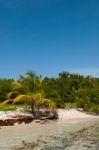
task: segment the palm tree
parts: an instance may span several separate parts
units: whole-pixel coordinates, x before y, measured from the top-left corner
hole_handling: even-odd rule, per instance
[[[31,106],[32,113],[35,118],[38,118],[38,116],[40,108],[47,108],[54,112],[56,111],[56,107],[55,103],[51,100],[49,99],[45,99],[42,95],[41,93],[34,93],[36,94],[33,93],[31,94],[27,94],[23,95],[21,94],[16,97],[13,99],[13,103],[21,103],[30,104]]]
[[[40,90],[40,88],[42,81],[42,77],[37,75],[36,73],[32,71],[28,71],[24,76],[21,75],[18,81],[20,83],[24,85],[25,86],[27,86],[25,88],[26,92],[34,93]]]
[[[42,81],[42,80],[41,76],[37,76],[36,73],[30,71],[28,72],[23,76],[20,76],[19,80],[17,81],[19,82],[14,82],[13,87],[13,88],[12,92],[8,93],[7,99],[13,99],[13,103],[21,103],[30,104],[31,106],[32,113],[35,118],[39,117],[38,116],[39,111],[43,106],[43,108],[47,107],[48,108],[52,111],[55,111],[56,110],[56,106],[54,102],[53,101],[49,99],[45,99],[45,98],[41,92],[40,93],[40,89]],[[7,101],[3,103],[9,102]]]

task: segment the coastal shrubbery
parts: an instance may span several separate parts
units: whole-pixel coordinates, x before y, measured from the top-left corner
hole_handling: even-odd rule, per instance
[[[27,103],[28,103],[33,102],[33,107],[31,103],[32,111],[35,106],[39,109],[39,105],[41,107],[55,107],[55,105],[60,108],[70,107],[81,108],[86,111],[99,113],[99,78],[95,78],[90,76],[85,76],[87,77],[77,74],[71,74],[67,72],[61,72],[58,77],[54,78],[45,77],[43,78],[33,72],[29,72],[24,75],[19,77],[19,79],[18,80],[10,79],[0,79],[0,102],[2,102],[6,100],[10,100],[13,99],[15,103],[16,98],[18,102],[18,99],[20,104],[23,101]]]

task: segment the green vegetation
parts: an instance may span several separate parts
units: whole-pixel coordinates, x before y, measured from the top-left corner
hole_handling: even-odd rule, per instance
[[[27,72],[24,76],[20,76],[19,80],[18,81],[14,81],[11,86],[11,89],[9,93],[7,93],[7,100],[5,100],[5,101],[1,103],[1,105],[4,111],[3,105],[4,106],[8,104],[26,104],[27,104],[31,106],[32,113],[33,115],[36,119],[40,117],[39,116],[40,108],[47,108],[54,112],[56,111],[56,107],[55,103],[51,100],[50,99],[46,99],[41,92],[40,89],[42,81],[40,76],[38,76],[33,72],[29,71],[31,72]],[[9,109],[14,109],[13,107],[9,108],[8,106]],[[6,107],[5,111],[7,109]],[[13,106],[15,105],[11,105]]]
[[[4,101],[6,98],[7,93],[11,91],[12,89],[12,85],[14,80],[10,79],[0,79],[0,102]]]
[[[11,104],[9,105],[0,105],[0,110],[3,111],[13,111],[20,107],[21,107],[21,105]]]
[[[71,74],[67,72],[63,72],[59,73],[59,76],[55,78],[51,78],[47,77],[43,78],[35,73],[30,71],[31,72],[27,72],[24,76],[20,76],[18,80],[16,81],[12,79],[0,79],[0,102],[3,104],[22,104],[27,103],[25,104],[30,104],[32,109],[32,112],[35,113],[35,108],[36,110],[43,107],[47,107],[54,110],[56,108],[55,105],[60,108],[65,108],[63,107],[70,108],[74,107],[77,108],[81,108],[86,111],[99,113],[99,78],[95,78],[90,76],[85,76],[87,77],[77,74]]]

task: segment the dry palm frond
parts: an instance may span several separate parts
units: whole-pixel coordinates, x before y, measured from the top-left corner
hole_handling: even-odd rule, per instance
[[[33,99],[35,99],[35,102],[38,106],[40,104],[42,100],[42,96],[41,93],[35,93],[37,94],[33,94]]]
[[[54,111],[55,109],[56,111],[56,106],[54,102],[51,100],[49,100],[49,108]]]
[[[41,106],[47,107],[48,108],[54,111],[55,109],[56,111],[56,106],[54,102],[52,100],[48,99],[46,99],[42,98],[41,101]]]
[[[12,104],[13,103],[13,99],[8,99],[10,100],[6,100],[0,104],[3,105]]]
[[[13,103],[31,103],[31,97],[27,95],[21,95],[17,96],[14,100]]]

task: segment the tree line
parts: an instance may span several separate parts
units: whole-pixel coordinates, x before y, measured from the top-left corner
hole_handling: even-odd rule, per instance
[[[85,76],[77,74],[72,74],[68,72],[63,72],[59,73],[58,77],[44,77],[44,78],[40,75],[38,75],[35,73],[31,71],[29,73],[28,71],[25,75],[21,75],[18,79],[19,80],[9,79],[0,79],[0,102],[3,102],[9,99],[14,99],[17,97],[16,101],[17,100],[18,102],[18,97],[16,96],[20,96],[21,101],[24,99],[26,102],[29,97],[23,97],[22,96],[26,95],[30,96],[31,94],[35,94],[39,93],[38,99],[40,99],[40,94],[41,94],[43,98],[40,102],[44,103],[45,106],[47,104],[52,106],[54,109],[55,105],[60,108],[64,108],[68,106],[70,107],[74,107],[81,108],[86,111],[99,113],[99,78],[97,78],[89,76]],[[34,95],[34,97],[36,96],[37,98],[37,95]],[[49,99],[52,101],[47,101]],[[45,98],[45,102],[44,100]]]

